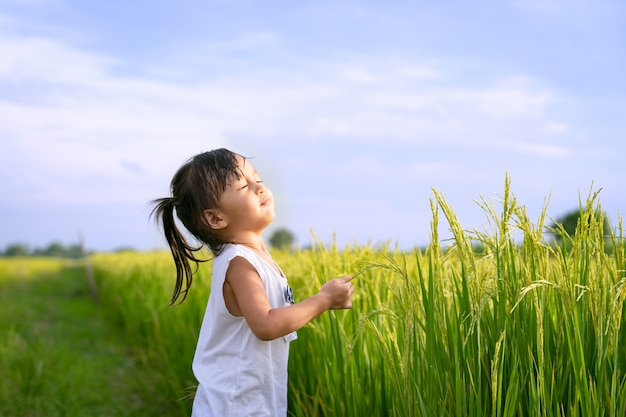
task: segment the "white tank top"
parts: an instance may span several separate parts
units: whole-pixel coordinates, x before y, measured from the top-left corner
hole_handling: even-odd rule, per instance
[[[228,244],[214,260],[210,295],[201,328],[192,367],[195,377],[199,383],[193,403],[192,417],[220,417],[287,416],[287,368],[289,349],[289,343],[297,338],[296,331],[287,335],[271,341],[262,341],[254,335],[243,317],[236,317],[229,313],[225,305],[222,289],[230,261],[237,256],[245,258],[257,271],[265,287],[270,305],[274,308],[290,305],[288,281],[255,252],[241,245]]]

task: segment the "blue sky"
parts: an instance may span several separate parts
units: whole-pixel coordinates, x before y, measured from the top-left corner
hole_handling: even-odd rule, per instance
[[[149,200],[166,195],[172,174],[186,159],[200,152],[224,146],[250,157],[277,199],[277,217],[267,236],[279,226],[293,230],[302,246],[311,242],[311,231],[327,242],[335,233],[340,244],[390,241],[406,248],[429,242],[432,189],[440,190],[467,229],[483,229],[488,221],[474,200],[502,195],[507,172],[516,198],[535,219],[551,195],[548,213],[555,218],[572,209],[593,189],[601,189],[600,202],[614,223],[624,208],[626,108],[626,2],[613,0],[528,0],[420,2],[412,1],[154,1],[0,0],[0,248],[17,241],[40,248],[55,240],[71,245],[81,233],[90,249],[111,250],[125,245],[148,250],[165,244],[149,217]]]

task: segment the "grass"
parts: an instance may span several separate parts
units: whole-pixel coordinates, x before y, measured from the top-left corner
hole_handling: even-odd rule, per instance
[[[0,368],[2,372],[0,383],[0,415],[7,417],[21,417],[162,416],[163,400],[153,383],[150,369],[141,369],[131,356],[127,345],[110,321],[102,307],[92,302],[82,267],[59,260],[26,258],[14,260],[0,260]]]

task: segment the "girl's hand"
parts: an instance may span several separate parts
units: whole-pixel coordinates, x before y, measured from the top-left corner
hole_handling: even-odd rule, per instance
[[[354,290],[354,287],[351,282],[352,276],[345,276],[343,277],[334,279],[324,284],[318,293],[327,297],[329,302],[329,309],[348,309],[352,307],[351,300],[351,296]]]

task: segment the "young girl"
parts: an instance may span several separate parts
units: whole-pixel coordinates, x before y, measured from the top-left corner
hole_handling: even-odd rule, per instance
[[[170,186],[172,196],[156,200],[152,215],[161,223],[176,266],[176,283],[171,302],[184,301],[192,282],[193,268],[201,260],[195,255],[201,248],[189,244],[176,226],[174,213],[189,232],[202,243],[207,245],[214,255],[211,290],[193,361],[192,368],[199,383],[193,405],[192,417],[287,416],[287,363],[290,342],[297,338],[295,331],[327,310],[351,308],[352,285],[348,276],[331,280],[322,286],[318,293],[299,303],[295,303],[285,275],[271,257],[262,238],[262,233],[275,217],[273,194],[264,184],[249,160],[226,149],[218,149],[197,155],[184,164],[174,176]]]

